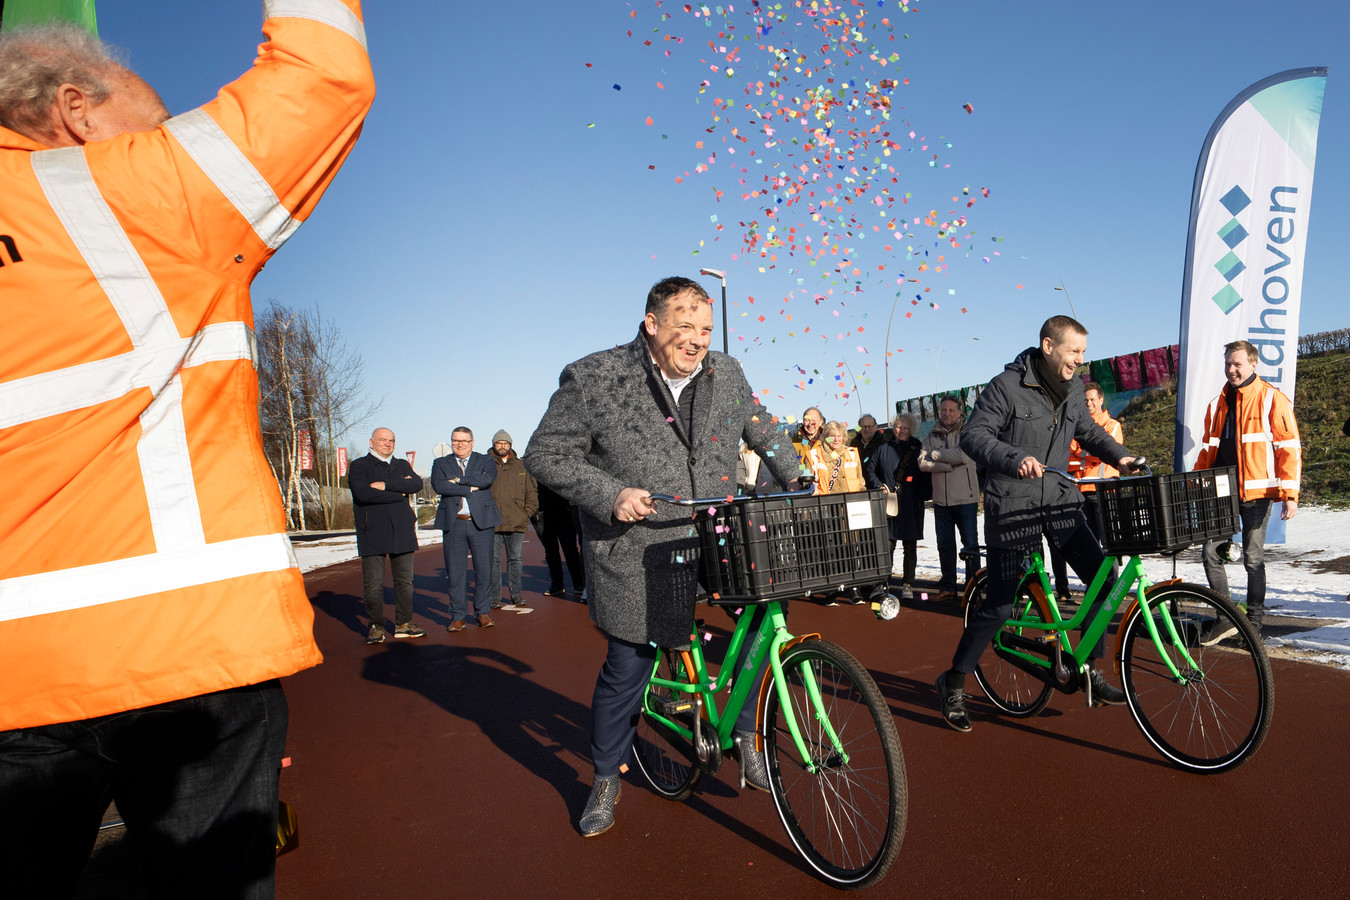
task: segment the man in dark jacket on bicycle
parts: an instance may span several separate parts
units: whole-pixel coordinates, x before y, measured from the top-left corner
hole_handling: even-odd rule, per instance
[[[642,697],[659,648],[688,648],[697,587],[697,538],[687,509],[655,506],[652,492],[689,498],[734,494],[739,442],[758,452],[779,483],[795,482],[799,469],[791,439],[758,403],[735,358],[708,351],[714,322],[708,295],[696,281],[675,277],[659,281],[648,293],[645,316],[633,342],[593,354],[568,365],[523,458],[531,475],[579,507],[591,618],[608,638],[607,657],[597,679],[592,702],[592,751],[596,777],[578,828],[585,837],[596,836],[612,826],[620,787],[619,775],[633,743]],[[767,770],[754,742],[754,704],[747,704],[748,718],[737,722],[734,737],[744,779],[748,785],[767,790]]]
[[[1073,483],[1058,477],[1043,477],[1045,466],[1066,469],[1072,440],[1124,471],[1132,470],[1134,457],[1090,417],[1085,403],[1083,382],[1073,376],[1085,358],[1087,330],[1070,316],[1054,316],[1042,324],[1039,347],[1028,348],[991,381],[979,397],[960,438],[960,449],[989,472],[985,492],[985,533],[988,550],[988,590],[979,607],[971,612],[949,669],[936,682],[944,721],[957,731],[970,731],[963,691],[965,676],[974,670],[981,655],[1010,616],[1027,553],[1040,548],[1044,534],[1085,584],[1091,582],[1105,557],[1081,510],[1081,493]],[[1123,691],[1108,683],[1091,662],[1104,654],[1100,640],[1090,653],[1088,677],[1095,702],[1118,705],[1124,701]],[[1106,596],[1104,588],[1085,621]]]

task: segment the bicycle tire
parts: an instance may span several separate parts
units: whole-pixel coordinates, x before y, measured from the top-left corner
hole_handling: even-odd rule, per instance
[[[1255,755],[1267,735],[1273,715],[1274,697],[1273,676],[1265,650],[1246,616],[1228,600],[1204,586],[1182,583],[1157,590],[1149,596],[1153,605],[1166,604],[1197,668],[1193,670],[1165,631],[1159,633],[1166,646],[1160,651],[1148,632],[1142,605],[1134,610],[1124,625],[1120,660],[1127,705],[1146,739],[1165,757],[1180,768],[1203,773],[1218,773],[1237,768]],[[1223,618],[1238,629],[1238,635],[1212,646],[1200,646],[1197,636],[1210,621]],[[1165,653],[1187,680],[1179,685],[1160,654]]]
[[[638,719],[637,731],[633,743],[633,753],[638,768],[656,793],[669,800],[679,801],[688,798],[701,778],[702,770],[691,761],[693,756],[691,741],[680,737],[650,717],[647,711],[648,697],[669,699],[677,692],[670,688],[649,684],[643,699],[643,710]],[[679,652],[661,650],[655,671],[655,676],[671,681],[692,682]]]
[[[833,643],[811,639],[788,649],[782,660],[791,709],[806,745],[819,765],[813,774],[800,759],[774,684],[765,693],[763,713],[766,758],[775,808],[794,846],[816,873],[835,886],[854,889],[870,887],[885,877],[900,852],[907,823],[908,790],[904,758],[891,711],[869,673],[855,658]],[[824,712],[848,756],[841,759],[810,702],[802,675],[809,670],[818,684]]]
[[[992,641],[984,650],[973,673],[984,695],[1001,712],[1014,718],[1027,718],[1037,716],[1049,704],[1053,691],[1052,687],[997,655]],[[982,571],[973,579],[964,616],[965,626],[969,626],[971,617],[986,600],[987,575]],[[1020,612],[1022,618],[1041,619],[1039,609],[1029,597],[1020,597],[1014,606],[1014,613]],[[1050,633],[1034,629],[1015,628],[1005,624],[999,633],[1021,634],[1025,632],[1028,636],[1042,636]]]

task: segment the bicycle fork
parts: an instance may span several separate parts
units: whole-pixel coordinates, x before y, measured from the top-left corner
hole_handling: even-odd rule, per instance
[[[798,668],[815,723],[827,739],[831,753],[821,758],[814,756],[808,747],[794,709],[781,656],[793,646],[806,640],[820,637],[816,635],[800,636],[789,641],[785,640],[786,630],[776,629],[770,649],[770,671],[765,677],[772,677],[784,719],[803,766],[810,774],[818,774],[822,768],[848,765],[849,757],[824,707],[824,702],[815,673],[809,665],[803,664]]]

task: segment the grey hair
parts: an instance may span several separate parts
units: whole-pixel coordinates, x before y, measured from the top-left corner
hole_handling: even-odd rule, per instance
[[[68,22],[0,32],[0,125],[34,139],[39,139],[50,133],[50,112],[56,101],[58,87],[68,83],[80,88],[96,105],[105,102],[112,93],[103,77],[124,65],[111,48],[80,27]]]
[[[891,420],[891,428],[893,429],[902,421],[908,426],[909,432],[911,437],[916,437],[919,425],[918,420],[914,415],[905,413],[906,414],[898,414]]]

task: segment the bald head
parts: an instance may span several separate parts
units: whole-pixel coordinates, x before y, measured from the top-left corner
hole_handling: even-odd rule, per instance
[[[382,457],[388,457],[392,455],[395,445],[395,436],[391,429],[379,427],[372,432],[369,445],[372,451]]]

